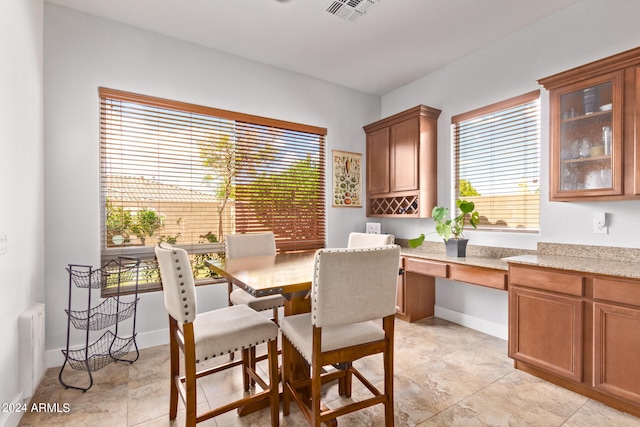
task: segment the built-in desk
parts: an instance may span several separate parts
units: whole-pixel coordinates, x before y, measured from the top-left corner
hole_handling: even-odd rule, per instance
[[[408,322],[413,322],[434,315],[435,305],[435,278],[444,278],[506,291],[508,284],[508,263],[502,259],[506,257],[534,253],[534,251],[516,249],[473,246],[468,247],[467,257],[463,258],[445,256],[444,244],[437,242],[426,242],[419,249],[403,248],[401,253],[404,273],[399,279],[398,285],[397,308],[397,317]]]

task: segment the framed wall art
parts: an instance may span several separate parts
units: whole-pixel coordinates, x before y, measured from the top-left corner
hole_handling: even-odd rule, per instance
[[[362,185],[361,181],[362,173],[362,154],[356,153],[332,150],[333,166],[333,207],[362,207]]]

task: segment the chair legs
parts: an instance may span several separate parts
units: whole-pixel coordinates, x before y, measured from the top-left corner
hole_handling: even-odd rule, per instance
[[[393,349],[394,321],[393,316],[386,316],[383,321],[383,327],[386,339],[370,343],[371,350],[367,350],[365,345],[323,353],[317,348],[313,355],[313,363],[309,366],[284,334],[282,340],[283,368],[283,391],[282,400],[284,417],[289,415],[291,400],[295,400],[311,427],[320,427],[322,423],[332,425],[337,417],[375,405],[384,405],[385,427],[394,427]],[[321,403],[321,388],[324,383],[338,379],[339,394],[347,397],[351,395],[352,381],[354,375],[361,384],[371,392],[372,397],[361,399],[338,408],[329,409]],[[352,361],[370,354],[378,354],[383,352],[384,383],[381,388],[376,387],[353,366]],[[335,363],[348,352],[353,358],[345,362]],[[323,371],[323,366],[332,364],[339,369],[333,371]],[[298,373],[293,370],[301,364],[307,368],[306,373],[298,367]],[[314,345],[319,346],[320,340],[314,340]],[[314,327],[314,334],[319,332]]]
[[[255,405],[265,400],[269,401],[271,421],[272,427],[277,427],[279,423],[279,373],[277,340],[272,340],[267,343],[267,352],[269,379],[268,385],[255,371],[256,364],[255,347],[242,349],[242,361],[230,361],[222,365],[200,371],[196,369],[195,347],[183,344],[187,342],[193,342],[193,328],[191,324],[185,324],[182,331],[178,328],[177,323],[174,319],[170,317],[170,371],[171,375],[169,420],[175,420],[177,416],[178,402],[178,397],[182,397],[185,407],[185,423],[187,427],[195,427],[197,423],[235,409],[240,413],[242,408]],[[234,402],[229,403],[202,414],[197,414],[197,392],[196,379],[207,375],[216,373],[236,366],[242,366],[242,372],[244,389],[247,393],[257,382],[263,390]],[[184,371],[184,376],[180,376],[180,353],[183,353]]]
[[[268,343],[269,365],[269,372],[270,404],[272,427],[277,427],[279,424],[279,402],[280,398],[279,389],[279,384],[280,380],[279,373],[279,368],[277,352],[277,340],[273,340]]]
[[[176,321],[170,317],[169,319],[170,341],[170,377],[171,381],[170,388],[170,410],[169,412],[170,420],[174,420],[177,416],[178,396],[179,391],[178,386],[178,382],[180,381],[179,368],[179,349],[176,337],[178,330]]]

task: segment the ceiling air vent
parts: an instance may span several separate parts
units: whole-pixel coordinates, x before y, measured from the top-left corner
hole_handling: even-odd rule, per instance
[[[351,22],[355,21],[361,16],[365,14],[369,8],[375,4],[378,0],[332,0],[326,5],[325,10],[329,13]]]

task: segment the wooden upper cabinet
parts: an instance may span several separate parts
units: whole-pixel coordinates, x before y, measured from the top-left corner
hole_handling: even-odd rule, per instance
[[[391,126],[390,141],[390,187],[392,192],[396,192],[418,190],[419,186],[418,180],[419,174],[419,149],[420,145],[419,134],[419,122],[418,118],[412,118]]]
[[[550,200],[560,201],[629,199],[640,198],[640,171],[637,167],[640,157],[640,129],[635,128],[640,125],[640,47],[539,80],[540,84],[550,91]]]
[[[367,216],[390,217],[430,217],[432,208],[437,204],[437,120],[440,110],[421,105],[363,127],[365,129],[367,145],[366,152]]]
[[[389,160],[390,156],[390,145],[389,136],[390,132],[389,128],[383,128],[367,135],[366,160],[367,171],[377,171],[374,173],[367,173],[366,180],[368,193],[373,194],[388,193],[390,190],[389,173],[390,164]]]

